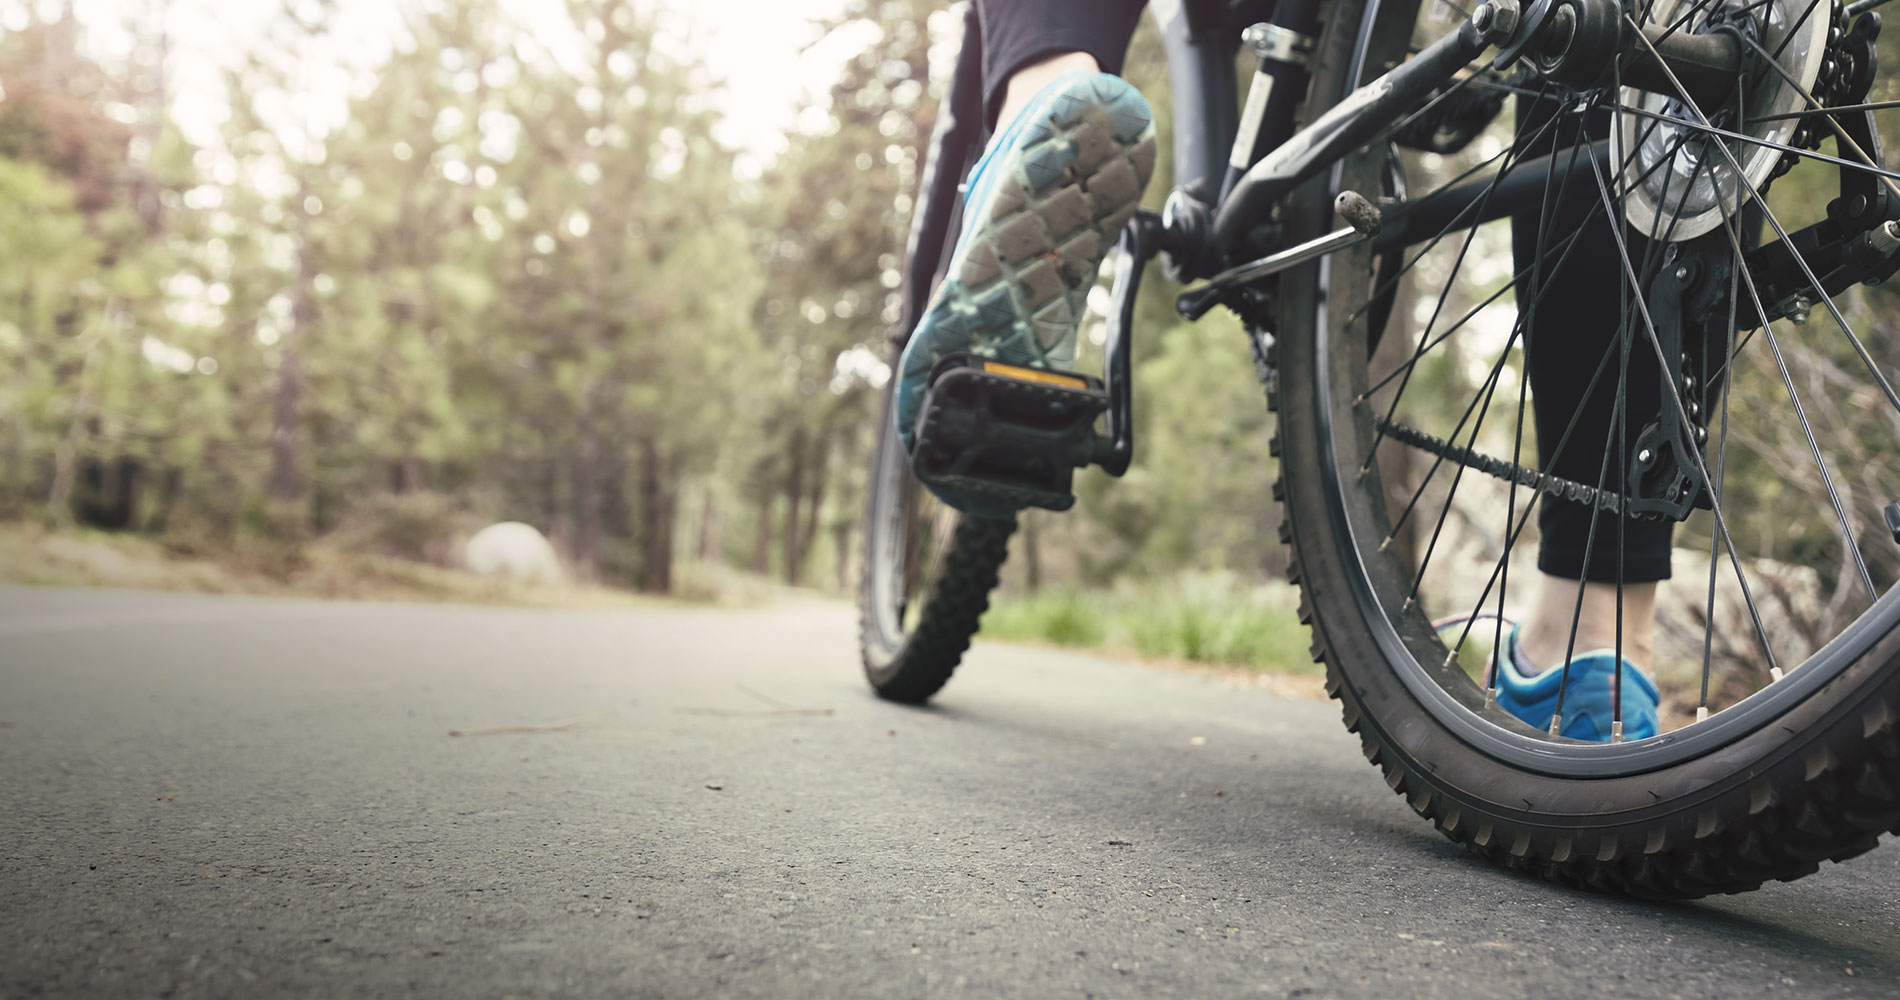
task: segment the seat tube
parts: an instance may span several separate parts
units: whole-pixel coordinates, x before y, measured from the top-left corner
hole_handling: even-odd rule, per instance
[[[1318,15],[1320,0],[1278,0],[1264,25],[1251,26],[1246,34],[1259,60],[1223,174],[1216,204],[1225,199],[1238,179],[1255,162],[1293,134],[1297,108],[1305,99],[1311,80],[1309,61],[1318,41],[1321,28]],[[1287,45],[1275,44],[1274,40],[1291,41]]]
[[[1239,41],[1237,33],[1223,29],[1222,18],[1193,18],[1188,7],[1197,0],[1151,0],[1149,7],[1159,27],[1168,64],[1174,111],[1174,159],[1175,187],[1203,190],[1202,200],[1211,202],[1223,174],[1236,127],[1237,101],[1233,64]]]

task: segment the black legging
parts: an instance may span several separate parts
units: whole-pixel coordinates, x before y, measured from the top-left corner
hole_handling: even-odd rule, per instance
[[[1595,198],[1566,196],[1547,232],[1566,234],[1581,231],[1561,270],[1549,259],[1541,284],[1551,290],[1539,299],[1525,338],[1526,364],[1535,399],[1535,422],[1541,460],[1554,475],[1592,485],[1598,482],[1615,437],[1616,362],[1614,358],[1587,398],[1583,390],[1619,331],[1623,295],[1608,293],[1625,285],[1611,224],[1603,214],[1584,227]],[[976,0],[983,54],[984,95],[992,127],[1010,75],[1043,57],[1066,51],[1091,55],[1105,72],[1118,73],[1146,0]],[[1541,571],[1567,579],[1617,580],[1618,550],[1622,545],[1622,579],[1630,583],[1669,578],[1672,522],[1622,522],[1610,512],[1600,515],[1587,567],[1584,558],[1593,517],[1591,507],[1546,495],[1539,510]],[[1629,361],[1629,425],[1622,453],[1610,459],[1628,469],[1629,454],[1661,391],[1653,358],[1639,341]],[[1513,218],[1514,272],[1530,265],[1536,243],[1538,219],[1531,213]],[[1577,142],[1577,124],[1566,121],[1527,158]],[[1527,100],[1518,107],[1519,128],[1537,128],[1555,109]],[[1554,465],[1550,454],[1580,408],[1574,431]],[[1607,116],[1585,123],[1592,139],[1607,135]],[[1626,236],[1633,259],[1642,259],[1642,237]],[[1605,486],[1616,490],[1619,468],[1612,464]],[[1526,282],[1519,300],[1527,304],[1537,293]]]

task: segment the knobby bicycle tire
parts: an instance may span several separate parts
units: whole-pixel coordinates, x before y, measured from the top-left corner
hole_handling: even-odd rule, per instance
[[[879,560],[892,560],[896,551],[883,544],[883,534],[902,521],[905,533],[913,530],[911,519],[919,515],[910,500],[931,504],[935,502],[916,496],[921,490],[906,467],[885,468],[903,450],[890,414],[892,388],[887,388],[883,418],[880,422],[867,501],[863,572],[860,583],[860,654],[867,679],[880,698],[916,705],[936,694],[951,677],[976,632],[1008,550],[1008,541],[1016,526],[1016,519],[987,519],[939,513],[957,518],[946,547],[933,562],[934,579],[918,581],[921,607],[907,624],[903,610],[880,606],[897,596],[879,585],[893,567],[879,565]]]
[[[1552,742],[1546,765],[1503,750],[1505,735],[1490,742],[1473,734],[1493,725],[1480,709],[1420,686],[1437,664],[1405,662],[1392,651],[1435,641],[1419,609],[1380,603],[1376,595],[1395,569],[1351,533],[1388,516],[1380,499],[1349,508],[1345,499],[1357,488],[1370,498],[1383,487],[1354,485],[1339,458],[1347,440],[1364,440],[1371,420],[1333,402],[1365,388],[1350,366],[1364,367],[1364,346],[1331,354],[1328,319],[1350,313],[1373,257],[1364,247],[1286,273],[1280,286],[1278,329],[1252,336],[1255,361],[1278,425],[1272,446],[1281,470],[1272,490],[1285,515],[1279,533],[1291,551],[1288,576],[1301,589],[1299,619],[1311,628],[1313,658],[1325,664],[1328,692],[1341,702],[1343,719],[1393,790],[1448,837],[1494,863],[1561,883],[1650,897],[1685,898],[1753,889],[1770,879],[1790,880],[1871,849],[1883,831],[1900,832],[1900,636],[1891,627],[1900,613],[1900,591],[1891,591],[1830,645],[1834,666],[1807,688],[1771,686],[1745,730],[1738,713],[1719,739],[1690,740],[1691,729],[1662,738],[1649,766],[1631,749]],[[1314,62],[1318,69],[1303,117],[1308,121],[1351,90],[1355,53],[1363,46],[1402,53],[1413,15],[1369,17],[1365,0],[1336,0]],[[1291,244],[1332,228],[1327,208],[1334,187],[1376,191],[1383,150],[1374,148],[1342,164],[1338,179],[1322,178],[1291,198],[1282,217]]]

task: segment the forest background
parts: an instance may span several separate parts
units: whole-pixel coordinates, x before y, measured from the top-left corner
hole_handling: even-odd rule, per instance
[[[653,592],[691,591],[717,565],[839,591],[853,585],[868,450],[897,307],[898,268],[921,157],[962,29],[962,6],[923,0],[846,3],[810,36],[864,42],[840,67],[826,106],[805,108],[769,163],[719,141],[718,80],[696,59],[693,25],[652,3],[612,0],[543,5],[530,25],[497,0],[411,5],[386,60],[367,68],[320,56],[351,42],[332,33],[334,4],[308,0],[283,6],[259,44],[223,72],[229,111],[212,141],[191,142],[173,118],[163,14],[91,26],[66,2],[15,8],[0,48],[0,340],[0,520],[137,532],[181,554],[231,556],[294,575],[314,545],[344,545],[422,561],[449,562],[470,529],[511,518],[542,528],[580,579]],[[1062,556],[1031,552],[1017,586],[1108,582],[1133,570],[1232,569],[1250,578],[1270,572],[1277,557],[1260,513],[1270,470],[1259,391],[1246,369],[1205,356],[1245,348],[1234,325],[1174,326],[1160,310],[1143,344],[1145,446],[1129,478],[1110,494],[1093,477]],[[300,112],[298,94],[323,73],[348,78],[347,114]],[[1147,25],[1128,72],[1158,94],[1166,71]],[[94,58],[88,34],[106,27],[136,39],[118,59]]]
[[[146,540],[170,556],[236,563],[265,578],[295,582],[329,551],[451,566],[470,531],[497,520],[523,520],[547,533],[578,580],[651,593],[710,598],[738,574],[846,593],[856,585],[868,453],[898,312],[901,256],[923,152],[961,35],[964,5],[937,0],[839,0],[835,14],[784,45],[846,47],[829,92],[802,109],[769,156],[737,147],[721,124],[732,114],[693,20],[654,0],[459,0],[398,5],[394,35],[367,47],[335,0],[292,0],[274,8],[254,44],[219,67],[227,110],[207,134],[181,127],[173,81],[181,68],[162,0],[87,7],[90,23],[66,0],[0,5],[0,525],[57,535],[88,527]],[[1084,472],[1076,511],[1025,514],[1004,579],[1005,606],[985,629],[1195,659],[1289,663],[1303,659],[1284,586],[1267,412],[1239,325],[1223,314],[1185,325],[1169,309],[1172,289],[1154,273],[1135,330],[1138,453],[1124,480]],[[1125,69],[1156,109],[1163,158],[1147,199],[1156,208],[1169,187],[1167,76],[1152,23],[1144,22]],[[1453,357],[1418,372],[1425,401],[1477,387]],[[1820,188],[1797,170],[1775,197],[1826,199]],[[1099,343],[1106,287],[1093,294],[1083,344]],[[121,40],[109,57],[88,41],[101,31]],[[336,109],[312,108],[314,90],[341,95]]]

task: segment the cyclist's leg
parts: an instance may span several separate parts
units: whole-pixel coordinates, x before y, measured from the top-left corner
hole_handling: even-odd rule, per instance
[[[1147,0],[979,0],[976,7],[983,40],[985,107],[992,130],[1021,111],[1030,96],[1068,68],[1120,75],[1126,50]],[[1050,63],[1064,62],[1067,66],[1050,74]]]
[[[985,63],[985,107],[998,114],[996,136],[968,180],[963,231],[943,282],[906,346],[899,366],[895,413],[899,432],[908,448],[932,367],[946,354],[973,352],[1018,365],[1066,368],[1073,362],[1077,327],[1098,268],[1140,199],[1154,164],[1153,127],[1148,107],[1135,90],[1117,77],[1091,69],[1118,70],[1143,5],[1142,0],[1038,0],[1032,3],[979,2],[978,12]],[[997,517],[1011,513],[937,490],[944,502],[968,513]]]

